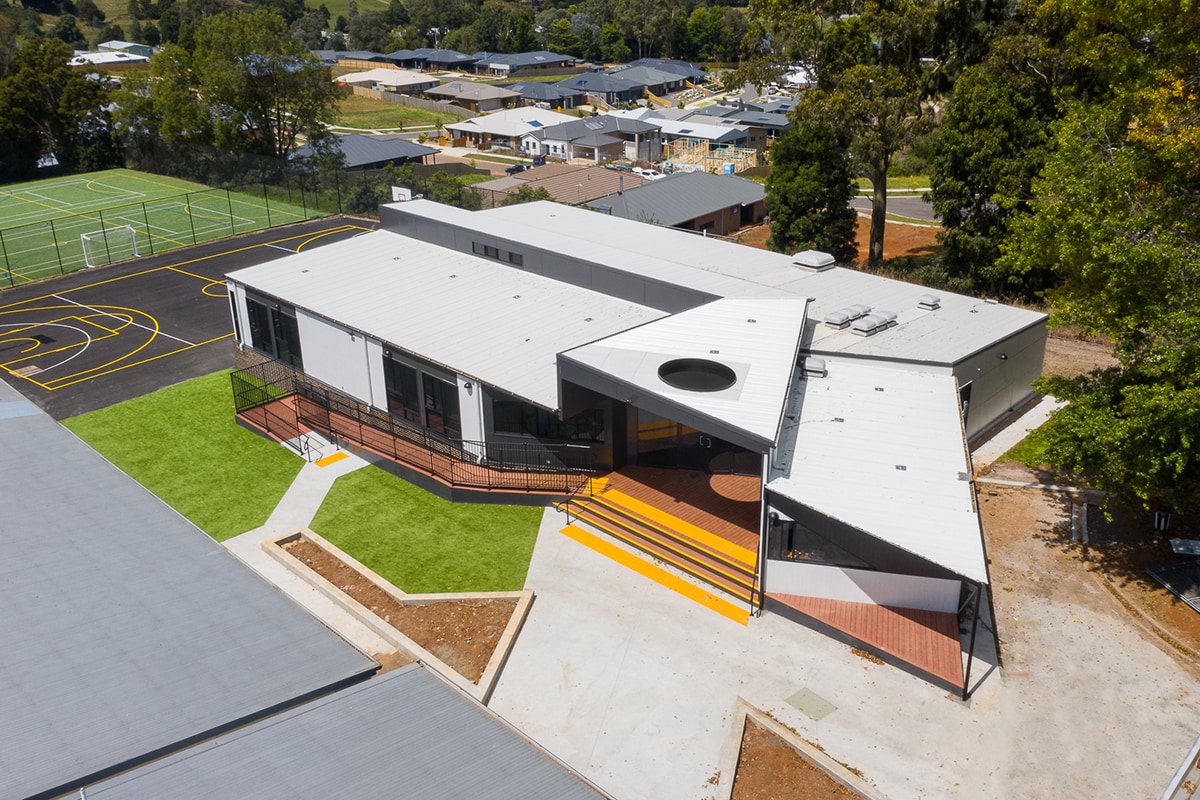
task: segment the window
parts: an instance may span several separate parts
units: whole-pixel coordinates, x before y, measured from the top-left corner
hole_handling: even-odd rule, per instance
[[[401,417],[419,425],[421,424],[421,405],[418,389],[417,373],[414,368],[394,360],[385,351],[384,366],[388,411],[395,416]]]
[[[251,345],[258,350],[298,368],[303,368],[301,345],[295,311],[293,307],[276,304],[270,305],[255,299],[247,298],[247,308],[250,321]]]
[[[521,254],[513,253],[508,253],[508,259],[509,263],[518,266],[523,266],[523,257]]]
[[[231,289],[228,297],[234,326],[235,340],[242,343],[242,337],[238,312],[235,300],[235,295]]]
[[[499,249],[495,247],[491,246],[485,245],[483,249],[484,249],[484,256],[495,259],[499,259]]]
[[[493,404],[493,428],[497,434],[524,435],[566,441],[604,442],[605,437],[604,409],[600,408],[586,409],[564,421],[549,412],[518,400],[494,399]]]
[[[426,374],[423,378],[424,394],[424,407],[427,427],[449,438],[456,439],[461,438],[461,423],[457,385]]]

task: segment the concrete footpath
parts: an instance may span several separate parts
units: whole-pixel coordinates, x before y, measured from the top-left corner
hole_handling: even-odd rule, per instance
[[[367,461],[349,452],[340,451],[346,457],[329,461],[325,467],[311,462],[303,466],[264,525],[225,541],[224,546],[263,578],[274,585],[352,644],[369,655],[389,655],[396,652],[395,648],[270,556],[262,548],[262,544],[297,528],[309,526],[337,478],[368,465]]]
[[[972,464],[977,471],[989,466],[1018,444],[1033,430],[1039,427],[1049,419],[1053,412],[1065,406],[1066,402],[1048,395],[1043,397],[1038,403],[971,453]]]

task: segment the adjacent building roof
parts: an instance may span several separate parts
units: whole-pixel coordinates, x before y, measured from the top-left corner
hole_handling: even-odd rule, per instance
[[[542,246],[614,269],[693,289],[717,297],[759,297],[782,293],[815,298],[809,308],[805,346],[815,351],[943,365],[954,364],[1001,339],[1046,321],[1046,314],[948,292],[937,292],[941,307],[933,311],[920,308],[918,299],[930,291],[925,287],[841,267],[816,272],[796,265],[790,256],[622,218],[546,202],[534,202],[477,212],[463,212],[474,229],[538,246]],[[826,314],[858,302],[898,313],[897,326],[866,338],[823,325]],[[405,204],[404,212],[414,214],[432,213],[447,219],[455,210],[429,204]]]
[[[593,143],[596,137],[616,133],[629,133],[642,134],[659,130],[658,125],[647,121],[610,115],[603,115],[581,118],[573,118],[558,125],[531,132],[537,139],[576,142],[583,144]],[[617,141],[610,138],[609,141]]]
[[[644,86],[654,87],[680,83],[686,80],[685,76],[673,72],[669,72],[649,66],[624,66],[612,70],[607,74]]]
[[[316,50],[312,53],[323,60],[325,60],[331,57],[335,60],[345,60],[378,61],[382,62],[391,60],[390,56],[378,52],[362,50],[334,51],[326,50]]]
[[[554,84],[537,81],[528,81],[507,85],[506,88],[519,93],[523,97],[530,100],[554,103],[569,98],[577,98],[582,96],[583,92]]]
[[[455,50],[432,48],[419,48],[412,50],[402,50],[388,55],[398,60],[414,60],[437,64],[452,65],[462,65],[471,64],[477,61],[475,57]]]
[[[448,249],[386,231],[376,231],[340,243],[338,259],[331,259],[316,249],[231,273],[228,278],[288,302],[416,355],[549,409],[558,409],[556,353],[664,316],[662,311],[547,278],[488,259]],[[419,199],[413,205],[445,207]],[[481,235],[481,244],[493,241]]]
[[[110,40],[97,45],[98,48],[109,50],[123,50],[135,47],[149,47],[147,45],[120,40]]]
[[[575,56],[560,54],[545,50],[509,54],[478,52],[473,55],[477,63],[492,67],[506,67],[510,70],[516,70],[525,67],[535,67],[550,63],[568,62],[573,63],[579,60]]]
[[[735,144],[747,139],[747,126],[737,125],[716,125],[694,119],[683,121],[661,118],[652,116],[647,119],[660,127],[664,138],[673,140],[683,138],[702,140],[717,144]]]
[[[736,441],[729,428],[746,435],[739,443],[755,446],[764,453],[776,442],[796,366],[801,334],[804,328],[806,299],[793,297],[723,299],[666,317],[563,353],[560,359],[574,362],[617,383],[608,394],[622,400],[637,396],[639,405],[646,405],[648,395],[660,399],[670,410],[668,417]],[[723,389],[696,391],[675,387],[659,372],[665,365],[680,359],[721,364],[733,372],[731,385]]]
[[[336,145],[345,157],[344,167],[351,168],[390,162],[401,163],[421,159],[428,155],[435,154],[437,150],[407,139],[396,137],[376,137],[360,134],[347,134],[336,137]],[[308,144],[295,149],[294,158],[305,158],[313,155],[313,148]]]
[[[149,61],[149,57],[120,51],[115,52],[93,53],[83,53],[75,55],[69,60],[68,64],[75,66],[121,63],[144,63]]]
[[[511,177],[500,178],[474,185],[477,189],[508,192],[526,186],[545,189],[556,202],[573,205],[584,203],[620,190],[634,189],[646,182],[644,178],[627,170],[620,170],[599,166],[580,166],[564,164],[548,164],[544,166],[525,170]]]
[[[291,800],[377,800],[388,797],[408,797],[426,800],[602,800],[607,796],[483,707],[415,663],[259,723],[226,734],[162,760],[88,788],[87,796],[109,800],[191,800],[199,797],[274,800],[285,796]]]
[[[642,58],[629,62],[628,67],[646,66],[655,68],[662,71],[671,72],[682,76],[693,82],[699,82],[707,79],[707,73],[702,66],[682,61],[666,59],[650,58]]]
[[[168,751],[370,674],[378,666],[244,566],[228,551],[0,381],[0,440],[4,443],[0,474],[5,499],[0,521],[0,623],[0,663],[0,798],[56,795]]]
[[[632,92],[640,95],[645,85],[607,74],[595,72],[587,72],[564,79],[554,85],[587,93],[603,94]]]
[[[638,187],[619,194],[612,194],[587,203],[589,207],[623,218],[669,226],[679,225],[726,208],[763,202],[766,191],[761,184],[740,177],[702,172],[677,174],[645,183]]]
[[[438,79],[425,74],[391,68],[383,67],[365,71],[352,73],[335,78],[334,82],[347,84],[370,83],[395,88],[405,88],[437,85]]]
[[[565,114],[535,107],[522,107],[496,111],[488,114],[445,125],[445,129],[461,133],[477,133],[500,137],[518,137],[528,133],[567,122],[577,118]]]
[[[425,91],[428,95],[450,98],[454,100],[479,101],[499,99],[504,100],[519,97],[519,93],[510,89],[490,84],[484,84],[461,80],[454,80]]]
[[[752,109],[718,105],[714,105],[695,109],[686,119],[693,119],[697,116],[709,116],[721,119],[713,124],[732,125],[742,125],[770,130],[781,130],[789,128],[791,123],[786,114],[762,112]]]
[[[771,466],[769,489],[972,580],[987,583],[988,575],[979,524],[975,509],[954,376],[917,371],[884,364],[833,357],[826,362],[829,376],[798,381],[792,402],[779,451]],[[870,487],[870,501],[864,501],[864,487]]]

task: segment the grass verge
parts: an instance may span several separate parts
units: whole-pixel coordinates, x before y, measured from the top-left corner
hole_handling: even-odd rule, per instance
[[[336,125],[347,127],[374,130],[389,128],[398,128],[418,126],[438,126],[458,119],[452,114],[442,114],[424,109],[402,105],[352,94],[341,97]]]
[[[220,371],[100,410],[66,420],[64,424],[137,481],[219,541],[263,525],[304,462],[278,445],[249,432],[235,424],[228,371]]]
[[[512,164],[526,164],[531,163],[531,159],[521,159],[496,155],[488,153],[474,153],[468,157],[472,159],[499,163]]]
[[[338,479],[314,519],[312,529],[407,593],[517,590],[523,588],[543,509],[535,507],[451,503],[376,467],[366,467]]]
[[[1040,469],[1046,466],[1046,452],[1048,444],[1043,433],[1044,426],[1030,431],[1026,437],[1002,456],[998,461],[1017,461],[1032,469]]]
[[[903,191],[914,191],[930,187],[930,180],[928,176],[888,176],[887,186],[888,192]],[[860,190],[870,190],[874,187],[869,179],[860,177],[856,179]]]

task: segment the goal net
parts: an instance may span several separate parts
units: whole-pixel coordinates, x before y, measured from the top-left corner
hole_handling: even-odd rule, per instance
[[[131,225],[124,225],[81,234],[80,238],[86,266],[90,268],[134,258],[139,256],[135,228]]]

